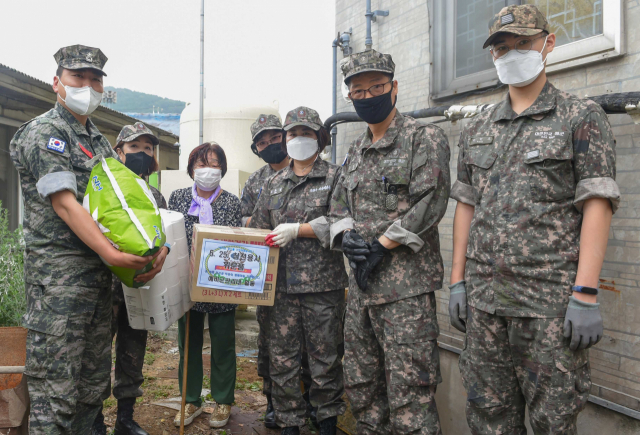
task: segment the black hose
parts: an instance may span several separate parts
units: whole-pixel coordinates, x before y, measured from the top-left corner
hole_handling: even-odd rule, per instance
[[[601,95],[587,98],[601,105],[607,114],[620,114],[627,113],[625,107],[628,105],[638,105],[640,102],[640,92],[629,92],[627,93],[618,93]],[[358,122],[363,122],[359,116],[354,112],[341,112],[331,116],[325,122],[325,127],[330,131],[334,126],[345,123]],[[422,109],[409,112],[405,112],[402,114],[415,118],[427,118],[440,116],[444,116],[444,112],[452,106],[438,106],[438,107]]]

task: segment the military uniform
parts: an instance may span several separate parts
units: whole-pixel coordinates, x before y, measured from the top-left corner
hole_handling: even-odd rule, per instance
[[[509,96],[497,106],[473,119],[461,134],[458,164],[458,178],[452,190],[452,198],[475,207],[469,238],[465,276],[469,309],[465,349],[460,359],[460,368],[468,394],[467,413],[473,433],[526,433],[524,426],[525,401],[529,404],[532,427],[540,433],[574,433],[577,414],[585,407],[591,385],[587,350],[571,351],[562,334],[562,327],[578,266],[582,205],[590,198],[610,198],[615,212],[620,195],[615,179],[615,161],[614,140],[607,117],[599,105],[560,91],[547,82],[534,104],[518,116],[512,111]],[[496,338],[487,343],[487,333]]]
[[[547,81],[534,103],[518,116],[512,109],[509,95],[499,104],[471,120],[460,136],[457,180],[452,188],[451,197],[474,208],[467,249],[465,274],[468,309],[464,350],[458,362],[467,394],[467,419],[473,434],[526,434],[524,423],[525,405],[529,406],[531,424],[535,433],[575,434],[577,414],[586,406],[591,384],[587,350],[572,351],[563,335],[563,324],[577,271],[583,203],[590,198],[609,198],[615,213],[621,195],[615,180],[615,143],[607,117],[599,105],[558,90]],[[506,7],[499,15],[510,15],[514,10]],[[532,26],[537,13],[528,13]],[[494,21],[495,33],[501,20]]]
[[[25,271],[27,310],[22,323],[28,329],[26,369],[31,406],[30,434],[87,434],[105,396],[109,380],[110,366],[111,274],[95,252],[83,243],[54,211],[49,196],[64,190],[72,191],[81,205],[92,167],[91,156],[117,157],[108,141],[89,119],[85,125],[80,124],[66,108],[57,103],[53,109],[23,125],[16,133],[10,144],[11,158],[19,173],[24,201]],[[58,64],[67,68],[90,68],[101,70],[106,59],[100,50],[82,46],[62,48],[55,56]]]
[[[115,346],[115,381],[113,389],[113,394],[116,399],[135,398],[142,396],[143,392],[140,388],[144,380],[142,372],[147,340],[147,331],[130,328],[122,285],[121,281],[113,274],[112,281],[112,300],[113,314],[111,326],[111,339],[117,334]],[[141,136],[148,136],[155,144],[159,142],[153,132],[140,121],[131,126],[125,126],[117,137],[116,146],[126,142],[130,142]],[[159,208],[167,209],[167,203],[160,191],[152,186],[148,186]]]
[[[345,321],[345,386],[357,424],[359,434],[370,433],[441,433],[435,401],[436,385],[440,383],[439,356],[436,340],[439,334],[434,291],[442,288],[443,270],[437,226],[446,211],[450,187],[449,164],[450,155],[447,138],[440,128],[422,123],[397,112],[383,138],[373,144],[370,130],[365,131],[349,148],[342,175],[331,200],[331,248],[340,248],[344,230],[353,229],[367,241],[385,236],[401,244],[387,255],[368,278],[368,292],[361,292],[351,271]],[[391,57],[371,50],[345,59],[342,69],[346,78],[365,71],[393,72],[394,66]]]
[[[343,346],[342,317],[344,310],[344,291],[347,281],[342,255],[329,250],[329,226],[326,218],[331,194],[337,183],[340,173],[339,167],[318,158],[309,174],[303,177],[297,177],[290,165],[270,178],[265,184],[250,222],[249,227],[271,229],[282,223],[309,223],[318,238],[297,238],[280,250],[275,303],[271,310],[268,338],[270,358],[270,373],[273,385],[272,395],[277,422],[281,427],[302,426],[305,421],[306,406],[300,391],[300,371],[302,356],[302,343],[306,344],[311,374],[310,402],[317,410],[318,422],[344,413],[345,405],[341,398],[344,392],[341,355]],[[305,108],[308,114],[316,112]],[[294,122],[287,116],[287,123]],[[317,125],[322,126],[318,116]]]

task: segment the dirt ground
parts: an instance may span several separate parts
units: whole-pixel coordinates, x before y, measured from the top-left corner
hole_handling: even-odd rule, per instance
[[[172,422],[178,411],[154,404],[163,400],[180,397],[178,382],[178,369],[179,355],[176,342],[167,338],[165,334],[149,333],[143,373],[145,378],[143,386],[144,395],[138,399],[135,408],[134,419],[147,431],[152,435],[177,435],[180,431]],[[251,434],[256,435],[279,434],[280,430],[269,430],[264,427],[263,419],[267,401],[262,392],[262,380],[257,374],[256,358],[248,357],[237,357],[237,377],[234,404],[229,422],[224,429],[211,429],[208,423],[209,415],[212,410],[213,403],[206,403],[205,412],[185,428],[185,434],[194,435],[210,434],[227,435]],[[116,400],[112,395],[105,403],[104,415],[107,426],[112,430],[116,419]],[[203,350],[204,376],[203,388],[209,388],[210,362],[209,349],[206,345]],[[318,430],[308,425],[300,430],[304,435],[319,434]],[[345,434],[339,430],[338,434]]]

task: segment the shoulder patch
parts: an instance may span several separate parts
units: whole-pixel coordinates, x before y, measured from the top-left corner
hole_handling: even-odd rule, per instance
[[[65,150],[66,146],[66,142],[61,140],[54,137],[50,137],[47,147],[47,149],[63,154]]]

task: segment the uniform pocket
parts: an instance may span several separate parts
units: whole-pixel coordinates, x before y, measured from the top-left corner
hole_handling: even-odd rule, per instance
[[[437,326],[431,327],[423,320],[413,321],[394,326],[392,354],[387,353],[387,357],[391,360],[390,377],[391,384],[413,386],[425,386],[438,384],[441,380],[439,365],[439,352],[436,340],[432,337],[437,336]]]
[[[466,164],[472,179],[472,185],[474,190],[476,203],[480,203],[482,198],[482,194],[488,182],[489,176],[489,170],[494,164],[497,158],[497,154],[493,145],[482,144],[480,145],[470,146],[468,149],[465,161]]]
[[[28,335],[25,374],[37,378],[54,379],[70,378],[70,372],[67,360],[68,346],[66,334],[68,316],[56,314],[49,312],[30,309],[23,318],[23,325],[29,329]]]
[[[277,210],[283,207],[286,198],[284,193],[279,194],[271,196],[270,197],[267,203],[267,209],[270,210]]]
[[[581,411],[586,405],[588,399],[591,386],[590,370],[588,362],[588,350],[573,351],[566,347],[553,350],[554,365],[556,369],[552,375],[551,384],[551,388],[554,392],[553,397],[550,401],[549,405],[555,409],[557,414],[572,414]]]
[[[532,198],[534,201],[545,202],[553,202],[573,197],[575,193],[575,182],[572,159],[573,153],[571,144],[564,139],[560,140],[549,140],[530,144],[525,156],[524,162],[527,167]]]

